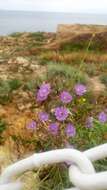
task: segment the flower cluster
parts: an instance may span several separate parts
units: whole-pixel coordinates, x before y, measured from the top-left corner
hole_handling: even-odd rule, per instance
[[[63,105],[64,106],[59,106],[54,109],[54,115],[56,119],[58,122],[62,122],[66,121],[69,115],[69,109]],[[45,83],[41,85],[40,88],[37,93],[37,101],[41,102],[46,100],[48,97],[51,91],[51,87],[49,83]],[[59,96],[60,97],[60,101],[64,104],[70,104],[73,100],[73,96],[67,91],[62,91]],[[69,125],[68,123],[65,129],[65,134],[69,137],[74,137],[76,134],[76,130],[73,124],[69,123]],[[75,89],[75,91],[76,95],[81,96],[85,94],[86,93],[86,89],[85,85],[81,84],[77,84],[74,89]],[[58,132],[58,124],[56,123],[51,123],[49,126],[49,130],[52,134],[56,135]],[[49,114],[45,112],[41,112],[40,114],[39,112],[39,119],[41,122],[45,122],[49,121]]]
[[[33,117],[27,125],[27,132],[24,136],[24,140],[22,142],[27,150],[30,148],[30,151],[42,152],[51,150],[67,148],[72,149],[77,149],[81,151],[93,146],[107,142],[107,114],[106,101],[105,94],[101,94],[100,96],[96,96],[89,92],[88,85],[82,84],[83,83],[78,83],[73,86],[68,76],[67,84],[65,78],[58,74],[54,79],[52,77],[50,80],[52,83],[45,82],[37,89],[35,94],[36,100],[33,104],[32,108],[32,112],[26,113]],[[72,163],[68,161],[64,161],[66,162],[60,166],[62,172],[64,166],[64,172],[67,166],[67,169]],[[26,116],[24,121],[20,121],[24,123],[24,133],[26,129],[25,127]],[[55,169],[59,170],[58,165]],[[102,108],[100,107],[103,102]],[[18,135],[18,139],[20,138]],[[97,104],[100,103],[100,105]]]
[[[87,87],[83,84],[76,84],[74,87],[74,92],[71,93],[65,90],[61,91],[57,97],[55,97],[55,101],[56,99],[58,100],[57,104],[53,105],[51,105],[51,110],[49,110],[47,105],[47,109],[45,109],[46,104],[42,104],[43,108],[44,111],[39,112],[38,115],[38,120],[37,122],[33,120],[27,125],[27,128],[33,130],[40,128],[37,126],[41,123],[40,127],[44,126],[46,131],[52,135],[56,137],[60,137],[61,134],[65,138],[64,140],[72,139],[71,138],[77,137],[77,133],[78,129],[76,125],[78,126],[78,118],[82,118],[82,111],[84,111],[83,120],[84,123],[86,128],[90,129],[94,127],[94,119],[91,115],[86,117],[85,114],[84,107],[87,100],[87,96],[84,97],[87,91]],[[51,92],[51,95],[49,101],[54,99],[52,96],[51,86],[49,83],[45,83],[40,86],[40,87],[36,95],[37,99],[36,97],[37,102],[42,102],[46,101]],[[103,124],[107,123],[107,111],[103,111],[101,112],[100,112],[97,118],[99,122]],[[77,120],[76,116],[78,116]]]

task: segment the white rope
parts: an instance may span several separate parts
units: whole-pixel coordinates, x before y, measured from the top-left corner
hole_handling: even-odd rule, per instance
[[[23,184],[19,182],[15,182],[17,183],[9,183],[4,185],[0,185],[0,190],[21,190],[23,186]]]
[[[94,170],[93,166],[91,162],[84,154],[79,151],[72,149],[58,149],[60,150],[55,150],[47,152],[35,154],[34,155],[30,157],[20,161],[12,165],[5,169],[3,173],[0,178],[0,184],[3,184],[11,182],[12,178],[17,175],[19,175],[28,170],[32,170],[32,169],[40,167],[45,164],[50,164],[64,162],[66,161],[73,162],[78,165],[78,166],[83,172],[87,170],[87,173],[93,173],[94,171]]]
[[[73,165],[73,167],[72,165],[69,169],[70,182],[71,180],[73,184],[78,188],[84,190],[107,190],[107,172],[102,172],[93,174],[89,175],[91,174],[82,173],[77,167]]]
[[[107,142],[106,144],[100,145],[98,146],[85,151],[84,153],[92,162],[95,161],[106,158],[107,156]]]
[[[103,190],[107,189],[107,172],[105,172],[95,173],[94,167],[93,166],[92,161],[94,161],[107,157],[107,144],[105,144],[88,150],[84,152],[83,153],[77,150],[73,149],[62,149],[50,151],[48,152],[35,154],[32,156],[23,160],[19,161],[5,169],[0,178],[0,190],[8,190],[2,186],[7,185],[9,187],[9,183],[11,183],[14,176],[16,176],[25,172],[28,170],[33,170],[31,169],[37,168],[45,164],[51,164],[69,161],[70,163],[71,161],[71,165],[69,169],[69,174],[70,180],[73,184],[75,187],[70,189],[73,190]],[[21,190],[21,183],[19,186],[16,184],[17,187],[13,186],[13,188],[11,185],[11,190]],[[10,190],[9,188],[7,189]]]
[[[82,173],[80,169],[76,166],[75,165],[71,165],[69,169],[69,174],[70,180],[74,185],[80,189],[85,190],[83,189],[88,190],[94,190],[92,189],[97,190],[107,190],[107,172],[102,172],[89,175]],[[107,156],[107,144],[102,144],[104,145],[101,145],[97,147],[90,149],[84,152],[84,153],[91,161],[95,161],[106,158]]]

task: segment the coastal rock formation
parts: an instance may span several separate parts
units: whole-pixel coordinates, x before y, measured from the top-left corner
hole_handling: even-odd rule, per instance
[[[73,34],[76,35],[85,34],[89,33],[94,34],[103,32],[107,32],[107,26],[97,25],[84,25],[76,24],[72,25],[68,24],[59,24],[57,28],[57,36],[59,37],[63,36],[61,37],[65,37],[72,34],[73,36]]]

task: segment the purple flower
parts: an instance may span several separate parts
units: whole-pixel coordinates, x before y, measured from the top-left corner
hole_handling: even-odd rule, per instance
[[[66,128],[65,131],[66,135],[69,137],[74,137],[76,134],[76,130],[73,124],[69,123]]]
[[[54,123],[51,123],[49,126],[49,132],[53,134],[53,135],[57,135],[58,133],[58,124]]]
[[[66,120],[66,119],[68,116],[69,112],[67,108],[60,106],[62,107],[57,107],[55,110],[55,114],[56,118],[58,121],[62,121]]]
[[[63,103],[70,103],[72,101],[72,97],[69,92],[65,91],[63,91],[62,93],[61,91],[60,98]]]
[[[81,84],[77,84],[76,86],[75,84],[75,89],[74,87],[76,95],[81,96],[85,94],[87,90],[85,85]]]
[[[43,93],[49,95],[49,94],[51,91],[51,87],[49,83],[44,83],[46,84],[42,84],[40,87],[40,91],[41,89]]]
[[[37,124],[36,123],[35,121],[31,121],[27,126],[28,129],[34,129],[32,130],[36,129]]]
[[[92,128],[93,126],[93,117],[88,117],[86,121],[86,127],[88,128]]]
[[[39,112],[39,117],[40,121],[44,122],[48,121],[49,117],[49,115],[45,112],[41,112],[40,114]]]
[[[42,101],[46,100],[48,96],[49,95],[43,94],[43,93],[40,89],[37,94],[37,101],[41,102]]]
[[[107,114],[105,112],[101,112],[98,117],[98,118],[101,123],[106,123],[107,121]]]
[[[49,83],[45,84],[43,84],[41,85],[39,91],[38,89],[37,97],[37,101],[42,101],[46,100],[51,91],[51,88]]]

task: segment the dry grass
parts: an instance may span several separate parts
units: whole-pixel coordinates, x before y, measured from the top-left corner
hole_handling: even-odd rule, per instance
[[[73,62],[73,63],[77,63],[77,61],[79,65],[81,61],[92,63],[103,63],[107,62],[107,54],[105,53],[100,54],[92,52],[79,51],[79,52],[63,53],[52,51],[47,51],[49,52],[45,52],[40,55],[40,59],[43,60],[47,61],[62,62],[70,64]]]

